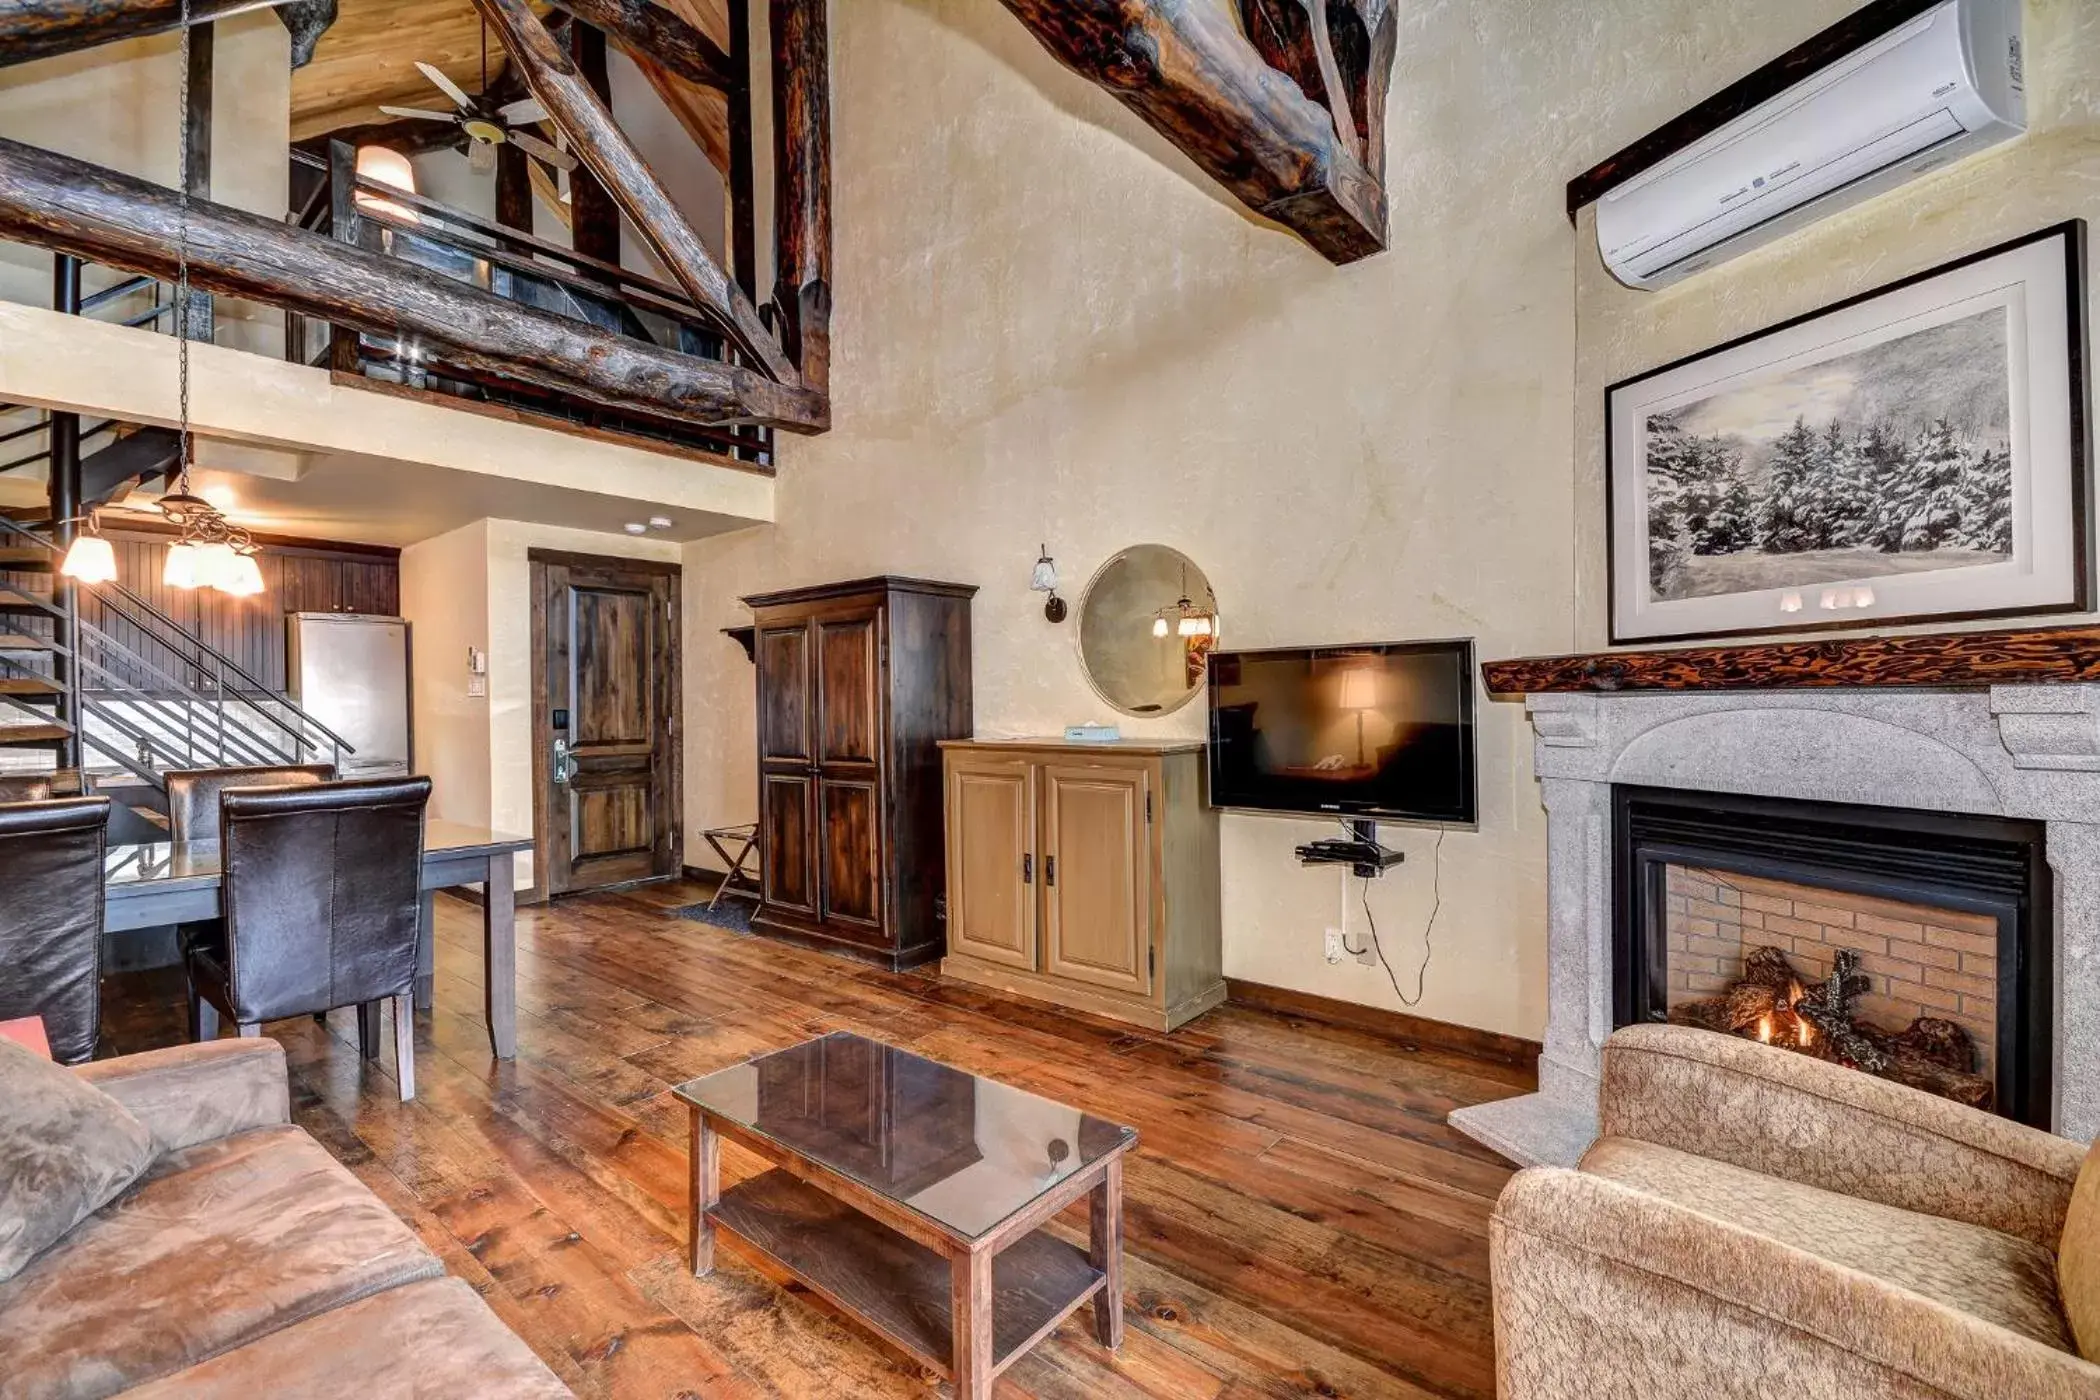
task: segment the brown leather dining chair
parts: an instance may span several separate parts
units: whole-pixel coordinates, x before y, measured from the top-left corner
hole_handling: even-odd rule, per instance
[[[432,786],[428,778],[229,788],[221,796],[222,921],[186,949],[192,1037],[215,1039],[221,1015],[235,1022],[242,1036],[260,1034],[260,1024],[350,1006],[359,1007],[360,1043],[366,1058],[377,1058],[378,1005],[393,1001],[400,1097],[414,1097],[412,1032],[424,815]]]
[[[0,804],[0,1020],[41,1016],[54,1060],[77,1065],[93,1058],[99,1037],[106,837],[111,805],[105,797]]]
[[[324,783],[335,778],[335,770],[328,764],[232,767],[169,771],[166,775],[170,839],[177,842],[218,840],[220,832],[220,797],[225,790],[237,787],[268,787]]]

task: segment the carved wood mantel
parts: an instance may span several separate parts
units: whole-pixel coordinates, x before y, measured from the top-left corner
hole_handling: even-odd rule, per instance
[[[1487,691],[1498,696],[1558,693],[1868,687],[1979,689],[2004,685],[2100,682],[2100,626],[2072,627],[1850,638],[1644,651],[1625,651],[1488,662],[1481,667]]]

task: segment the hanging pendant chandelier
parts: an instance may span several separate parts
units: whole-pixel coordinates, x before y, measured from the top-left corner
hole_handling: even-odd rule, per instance
[[[1216,627],[1216,606],[1205,608],[1194,603],[1188,595],[1187,571],[1185,566],[1182,571],[1182,593],[1173,605],[1160,609],[1154,616],[1151,628],[1154,638],[1165,638],[1174,634],[1184,639],[1215,636]]]
[[[219,509],[190,490],[194,445],[190,414],[190,352],[193,303],[189,264],[190,142],[181,143],[178,177],[177,269],[175,315],[178,361],[179,468],[175,491],[164,494],[158,505],[165,519],[180,532],[176,543],[169,548],[163,572],[163,584],[178,589],[210,588],[234,596],[252,596],[265,591],[254,543],[249,531],[231,522]],[[186,122],[190,104],[190,55],[192,40],[190,0],[181,0],[181,108]]]

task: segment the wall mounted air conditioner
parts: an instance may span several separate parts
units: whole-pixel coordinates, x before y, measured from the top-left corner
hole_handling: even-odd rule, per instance
[[[1946,0],[1711,133],[1601,198],[1596,217],[1600,251],[1610,272],[1625,285],[1650,290],[1675,282],[1858,201],[1893,188],[1933,168],[2009,139],[2025,130],[2020,0]]]

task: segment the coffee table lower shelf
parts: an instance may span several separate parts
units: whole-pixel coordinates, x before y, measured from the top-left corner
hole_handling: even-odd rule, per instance
[[[777,1168],[728,1189],[706,1213],[729,1242],[792,1274],[807,1287],[944,1377],[953,1374],[953,1327],[950,1260]],[[993,1366],[996,1375],[1102,1289],[1104,1277],[1083,1250],[1038,1229],[1006,1246],[994,1259]]]

